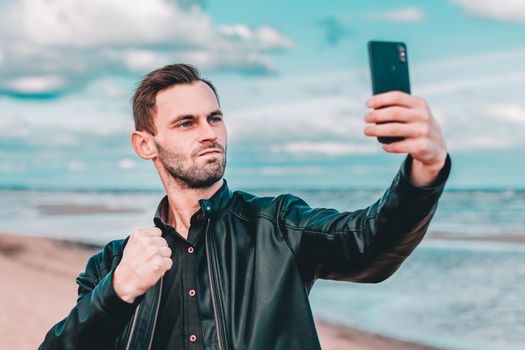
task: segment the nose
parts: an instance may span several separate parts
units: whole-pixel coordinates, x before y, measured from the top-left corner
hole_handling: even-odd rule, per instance
[[[199,142],[213,141],[217,140],[217,136],[216,131],[208,122],[203,122],[205,123],[201,123],[200,133],[200,137]]]

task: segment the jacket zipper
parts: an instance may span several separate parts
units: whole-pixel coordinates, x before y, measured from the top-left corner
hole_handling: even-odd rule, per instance
[[[162,293],[163,277],[161,277],[160,282],[159,294],[157,302],[156,310],[155,315],[152,331],[150,338],[148,349],[149,350],[151,349],[156,323],[157,318],[160,304],[160,301]],[[126,347],[126,350],[130,349],[132,339],[135,328],[136,322],[138,317],[136,316],[138,315],[141,304],[139,304],[133,316],[133,320],[132,325],[128,339]]]
[[[140,303],[137,307],[133,316],[133,319],[131,328],[126,347],[126,350],[129,350],[130,348],[132,337],[134,332],[137,319],[137,315],[141,306]]]
[[[214,291],[214,286],[212,278],[212,274],[210,257],[209,253],[208,234],[208,230],[210,222],[210,219],[208,219],[205,235],[206,253],[207,260],[208,266],[208,271],[209,281],[211,292],[212,302],[215,320],[217,324],[216,330],[217,334],[219,350],[223,350],[221,337],[220,332],[220,327],[218,313],[217,308]]]

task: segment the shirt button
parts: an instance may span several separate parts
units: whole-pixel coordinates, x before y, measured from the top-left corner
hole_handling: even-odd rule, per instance
[[[187,250],[189,254],[193,254],[194,252],[194,248],[193,247],[189,247]]]
[[[191,297],[195,296],[196,293],[194,289],[190,289],[188,293]]]
[[[189,339],[191,343],[192,343],[196,342],[197,338],[196,335],[192,335],[194,334],[190,335]]]

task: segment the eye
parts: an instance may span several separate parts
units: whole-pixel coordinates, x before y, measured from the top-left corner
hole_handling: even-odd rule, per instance
[[[182,123],[177,126],[177,127],[186,128],[190,126],[191,126],[192,122],[188,121],[183,123]]]
[[[221,117],[213,116],[211,117],[209,117],[208,120],[215,123],[215,122],[219,122],[223,119]]]

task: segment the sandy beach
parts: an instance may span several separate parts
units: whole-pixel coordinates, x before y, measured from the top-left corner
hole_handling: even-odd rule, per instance
[[[0,233],[0,275],[2,279],[0,286],[0,349],[13,349],[22,350],[36,349],[43,339],[46,333],[53,325],[66,316],[76,300],[77,288],[75,279],[79,272],[83,270],[87,259],[99,249],[97,247],[66,241]],[[323,349],[332,350],[363,350],[382,349],[397,350],[425,349],[430,350],[435,348],[407,342],[334,324],[318,319],[316,322]]]

